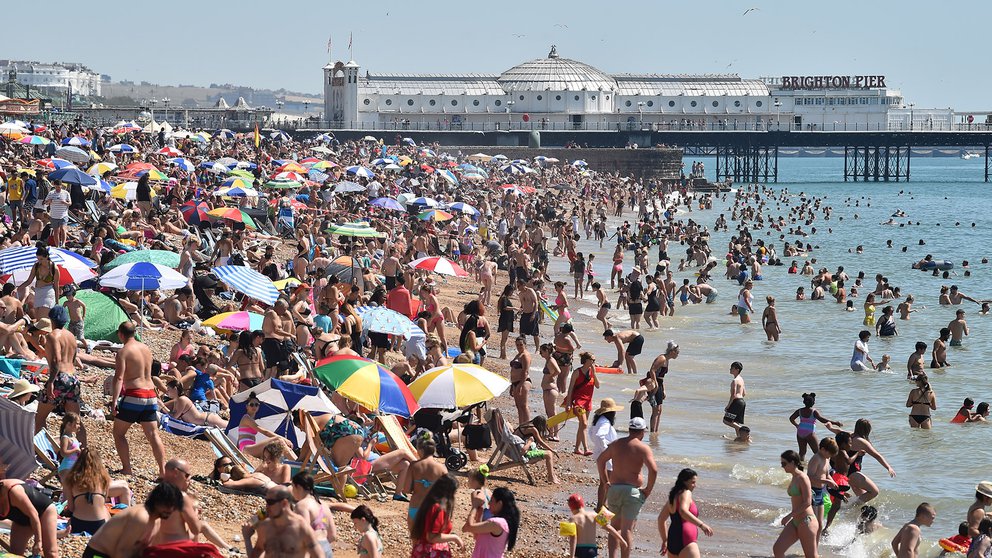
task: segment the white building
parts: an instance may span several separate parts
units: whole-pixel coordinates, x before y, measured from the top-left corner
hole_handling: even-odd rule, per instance
[[[80,64],[72,63],[63,63],[43,64],[38,62],[26,61],[0,60],[0,69],[4,81],[8,80],[13,72],[17,83],[35,88],[41,88],[51,95],[63,95],[71,87],[73,95],[96,96],[101,96],[101,75]]]
[[[761,129],[804,130],[877,130],[910,122],[895,109],[906,109],[900,92],[886,87],[884,76],[798,76],[769,79],[744,79],[735,74],[695,75],[637,74],[607,74],[582,62],[560,57],[554,45],[547,57],[524,62],[499,74],[382,74],[365,71],[354,61],[324,65],[324,122],[330,127],[350,129],[459,129],[463,130],[534,129],[567,130]],[[914,109],[913,121],[949,126],[954,115],[950,109]]]

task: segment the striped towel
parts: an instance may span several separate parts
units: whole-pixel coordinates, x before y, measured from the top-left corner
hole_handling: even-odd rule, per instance
[[[173,418],[163,413],[160,418],[160,423],[161,429],[172,434],[179,436],[200,439],[205,439],[205,433],[208,427],[195,425],[178,419]]]

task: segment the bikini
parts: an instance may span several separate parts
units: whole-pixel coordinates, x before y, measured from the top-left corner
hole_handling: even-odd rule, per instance
[[[432,485],[434,481],[430,481],[425,479],[414,479],[413,483],[419,483],[428,491]],[[408,509],[408,514],[410,519],[414,520],[419,509],[419,508],[411,506],[410,505]],[[412,482],[411,484],[411,489],[412,489]]]
[[[522,364],[520,361],[520,354],[509,362],[511,370],[522,370],[523,368]],[[526,376],[522,379],[511,383],[511,387],[515,387],[524,382],[530,382],[530,378]]]
[[[918,426],[922,426],[927,421],[931,420],[931,415],[922,415],[910,414],[909,416]],[[913,401],[913,405],[925,405],[929,406],[930,402],[928,398],[926,401],[918,401],[920,400]]]
[[[52,501],[46,496],[33,486],[21,483],[13,486],[21,486],[25,494],[40,518],[48,507],[52,505]],[[29,527],[31,524],[29,517],[21,510],[13,506],[9,496],[12,486],[7,488],[8,511],[5,515],[0,516],[0,520],[4,519],[8,519],[13,523],[20,526]]]
[[[798,529],[800,524],[800,523],[808,525],[815,516],[808,514],[803,517],[804,518],[798,520],[794,517],[790,520],[790,524],[791,524]],[[801,496],[801,491],[798,486],[793,482],[787,489],[787,494],[791,497]]]
[[[373,530],[375,533],[377,542],[378,552],[381,555],[384,551],[381,537],[378,532]],[[357,555],[364,555],[369,554],[368,550],[364,549],[359,541],[357,549]]]
[[[71,534],[87,534],[92,535],[108,521],[104,519],[92,520],[86,520],[80,519],[72,515],[69,521]],[[87,492],[74,495],[73,500],[80,497],[85,497],[88,504],[93,505],[93,495],[100,496],[105,503],[108,496],[104,493],[90,492]]]
[[[239,426],[238,431],[238,449],[243,452],[246,447],[256,444],[258,430],[252,427],[243,426]]]

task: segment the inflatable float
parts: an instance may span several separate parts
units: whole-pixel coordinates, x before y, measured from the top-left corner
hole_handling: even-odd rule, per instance
[[[554,311],[543,299],[539,299],[539,306],[542,311],[548,318],[554,322],[557,322],[558,318],[558,312]]]
[[[598,374],[622,374],[623,370],[618,367],[606,367],[596,366],[594,371]]]
[[[936,269],[938,270],[945,271],[953,269],[954,265],[950,260],[930,260],[921,263],[923,264],[914,264],[913,268],[927,271]]]
[[[964,540],[958,535],[954,537],[941,539],[938,543],[944,552],[965,554],[968,552],[970,545],[970,541]],[[965,544],[966,541],[969,544]]]

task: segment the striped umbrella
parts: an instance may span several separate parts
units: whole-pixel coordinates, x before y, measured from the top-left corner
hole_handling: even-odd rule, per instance
[[[270,133],[269,135],[272,140],[276,142],[290,141],[291,137],[285,132],[277,130]]]
[[[433,208],[439,207],[440,204],[432,198],[426,197],[418,197],[406,202],[408,206],[409,205],[421,206]]]
[[[74,283],[80,284],[97,276],[96,272],[81,262],[75,260],[71,260],[61,264],[56,264],[56,269],[59,275],[59,285],[66,285]],[[22,284],[30,277],[31,268],[23,268],[7,274],[0,274],[0,282],[8,282],[13,281],[16,286]]]
[[[250,331],[261,330],[264,316],[256,313],[244,311],[237,312],[226,312],[218,314],[204,321],[203,325],[211,327],[216,330],[237,331]]]
[[[256,198],[260,196],[259,192],[253,189],[240,187],[233,187],[229,188],[224,188],[217,190],[214,194],[215,196],[230,197],[249,197]]]
[[[224,174],[228,173],[230,169],[225,165],[221,163],[215,162],[205,161],[200,164],[200,168],[207,170],[216,174]]]
[[[349,181],[343,181],[336,185],[334,191],[336,193],[364,192],[367,188],[365,186]]]
[[[269,180],[262,185],[266,188],[277,189],[297,189],[302,188],[303,185],[302,182],[293,180]]]
[[[387,197],[380,197],[369,202],[371,205],[391,210],[403,212],[406,209],[397,200]]]
[[[269,278],[246,266],[226,265],[212,268],[213,270],[222,281],[233,289],[255,299],[273,305],[278,298],[280,294]]]
[[[254,182],[255,176],[249,171],[238,168],[233,169],[228,171],[227,175],[234,177],[238,177]]]
[[[446,169],[438,170],[438,175],[447,182],[452,185],[457,185],[459,181],[455,175],[452,171]]]
[[[233,139],[237,136],[232,130],[226,129],[220,129],[214,132],[214,136],[223,139]]]
[[[374,412],[398,415],[407,418],[411,417],[419,407],[411,391],[400,378],[374,361],[349,355],[341,355],[329,357],[317,362],[314,368],[314,375],[318,380],[344,397]]]
[[[30,268],[37,262],[37,248],[33,246],[18,246],[0,250],[0,273],[11,273],[21,269]],[[76,267],[80,264],[88,268],[97,268],[97,263],[72,251],[58,248],[49,248],[49,255],[52,262],[56,264]]]
[[[468,204],[463,202],[457,202],[449,205],[448,208],[453,211],[457,211],[466,215],[475,216],[480,214],[479,210]]]
[[[195,170],[196,166],[192,162],[185,158],[181,157],[168,158],[168,162],[182,170],[187,172],[191,172]]]
[[[118,167],[116,164],[107,162],[99,162],[89,167],[86,172],[91,175],[101,176],[109,172],[117,171]]]
[[[117,144],[110,147],[109,151],[117,153],[133,153],[137,151],[134,147],[129,144],[123,143],[125,144]]]
[[[104,271],[108,271],[122,265],[141,262],[147,262],[174,269],[178,268],[180,260],[180,254],[166,250],[135,250],[116,257],[110,262],[103,266]]]
[[[0,453],[6,465],[6,478],[17,479],[26,479],[37,467],[33,442],[35,413],[26,409],[4,397],[0,397]]]
[[[289,172],[302,173],[307,173],[307,168],[298,163],[294,161],[290,161],[283,164],[275,169],[277,173]]]
[[[75,164],[67,160],[58,158],[47,158],[36,161],[35,164],[46,169],[57,170],[65,168],[75,167]]]
[[[232,208],[222,207],[208,211],[207,214],[212,217],[243,223],[247,227],[257,230],[258,228],[256,224],[248,214],[237,208]]]
[[[64,146],[57,149],[55,155],[59,158],[64,159],[79,164],[90,162],[91,157],[90,153],[76,146]]]
[[[148,262],[135,262],[119,266],[101,276],[99,282],[101,286],[134,291],[168,290],[177,289],[185,286],[190,282],[187,277],[168,267]]]
[[[235,177],[233,178],[229,178],[225,180],[221,183],[221,186],[229,188],[237,187],[244,188],[252,188],[252,181],[239,177]]]
[[[137,197],[136,188],[137,190],[138,183],[132,181],[119,184],[113,187],[111,191],[111,196],[117,199],[120,199],[128,201],[134,201]],[[150,188],[150,197],[157,197],[157,193],[154,188]]]
[[[327,160],[323,160],[314,164],[311,168],[313,169],[324,170],[337,167],[339,166],[335,163]]]
[[[21,138],[18,143],[29,145],[46,145],[52,142],[50,139],[41,136],[29,135]]]
[[[347,174],[359,177],[372,178],[376,174],[372,170],[362,166],[350,166],[345,169]]]
[[[149,179],[153,181],[165,181],[170,180],[168,176],[159,170],[155,168],[143,170],[137,172],[134,176],[140,177],[147,174]]]
[[[424,408],[451,409],[475,404],[493,399],[501,394],[510,387],[510,381],[477,365],[464,363],[437,367],[424,372],[409,386],[419,405]]]
[[[246,413],[247,403],[250,394],[254,393],[261,403],[254,418],[261,427],[285,437],[298,449],[305,438],[304,433],[294,425],[293,416],[296,411],[305,410],[313,415],[336,414],[340,412],[319,387],[285,382],[275,379],[269,379],[249,390],[242,391],[230,398],[230,417],[227,435],[236,441],[238,425]]]
[[[377,231],[367,223],[363,222],[352,222],[341,225],[333,225],[326,231],[341,236],[362,237],[369,238],[380,238],[386,236]]]
[[[209,216],[207,213],[210,209],[209,205],[203,202],[188,201],[179,207],[184,219],[189,225],[197,225],[203,222],[209,222]]]
[[[409,267],[416,269],[422,269],[445,275],[462,277],[466,277],[470,274],[456,263],[443,257],[434,256],[422,258],[410,262]]]
[[[173,147],[166,146],[155,152],[160,155],[164,155],[167,157],[180,157],[184,155],[182,151]]]
[[[445,211],[438,209],[431,209],[417,214],[418,219],[426,221],[433,221],[435,222],[451,220],[455,216]]]

